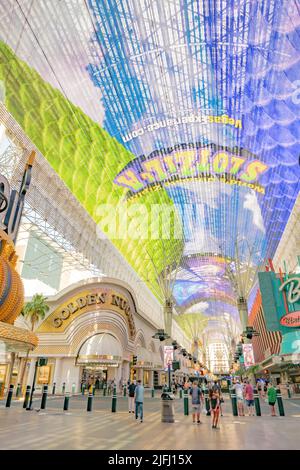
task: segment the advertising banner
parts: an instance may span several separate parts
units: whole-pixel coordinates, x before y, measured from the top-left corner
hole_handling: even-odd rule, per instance
[[[250,342],[249,344],[243,344],[243,350],[244,362],[244,366],[247,368],[252,366],[255,365],[254,355],[253,350],[253,346]]]
[[[169,364],[170,366],[172,371],[172,365],[174,350],[173,346],[164,346],[164,370],[167,371],[168,369]]]

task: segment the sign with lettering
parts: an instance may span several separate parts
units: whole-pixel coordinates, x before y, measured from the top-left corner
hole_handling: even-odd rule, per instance
[[[263,310],[266,322],[266,326],[269,331],[279,331],[283,334],[288,331],[287,329],[300,327],[300,276],[297,274],[293,274],[288,277],[286,276],[282,282],[279,275],[273,272],[263,272],[258,274],[260,288],[262,299]]]
[[[25,168],[19,191],[13,190],[11,191],[9,183],[5,176],[0,174],[0,229],[2,228],[14,242],[16,240],[21,218],[26,194],[29,188],[31,180],[32,167],[35,156],[35,151],[32,151]]]
[[[124,294],[108,288],[102,288],[104,289],[81,292],[69,299],[56,309],[49,316],[42,324],[39,329],[39,332],[46,332],[58,330],[63,330],[75,318],[83,313],[90,311],[104,310],[113,311],[124,316],[128,324],[131,338],[133,338],[136,334],[132,308],[132,304]]]

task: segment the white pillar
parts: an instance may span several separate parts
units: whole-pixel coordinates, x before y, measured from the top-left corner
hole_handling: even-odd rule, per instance
[[[154,384],[154,372],[155,371],[151,370],[149,372],[149,387],[152,388],[153,388]]]
[[[63,380],[64,381],[62,377],[61,378],[62,370],[62,359],[60,358],[56,358],[55,361],[53,380],[53,384],[55,381],[56,385],[56,394],[61,388]]]
[[[33,379],[34,377],[35,365],[37,358],[31,358],[30,361],[29,371],[27,375],[27,377],[26,384],[32,386]]]

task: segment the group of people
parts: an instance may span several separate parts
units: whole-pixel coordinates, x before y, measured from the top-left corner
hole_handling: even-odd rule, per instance
[[[222,394],[220,385],[216,381],[209,387],[209,411],[212,418],[212,428],[217,430],[220,414],[223,416],[222,411],[222,404],[224,401]],[[199,385],[197,381],[193,381],[192,385],[190,388],[190,393],[192,401],[192,414],[193,424],[201,424],[200,416],[201,412],[201,406],[206,413],[207,411],[205,407],[204,393],[202,389]]]
[[[241,383],[238,379],[233,386],[233,390],[235,390],[237,400],[238,416],[245,416],[245,412],[244,403],[246,403],[248,410],[248,416],[255,416],[254,409],[254,389],[252,385],[249,380],[245,380]],[[258,388],[258,393],[264,397],[267,393],[267,400],[271,410],[271,416],[276,416],[275,407],[277,395],[276,389],[270,381],[267,385],[260,385],[264,388],[260,390]]]
[[[136,381],[128,382],[127,386],[128,390],[128,397],[129,413],[134,413],[137,421],[140,417],[140,420],[141,424],[143,421],[143,414],[144,392],[144,387],[141,382],[141,380]]]

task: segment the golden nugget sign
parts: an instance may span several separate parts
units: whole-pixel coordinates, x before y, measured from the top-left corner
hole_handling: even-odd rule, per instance
[[[75,299],[73,299],[55,311],[56,315],[54,315],[53,324],[56,329],[63,325],[64,321],[69,320],[72,315],[77,316],[82,310],[91,310],[94,305],[95,310],[100,309],[114,310],[119,313],[123,313],[128,321],[131,333],[135,335],[135,330],[132,312],[128,300],[118,293],[110,290],[106,290],[101,292],[97,292],[83,293]]]

